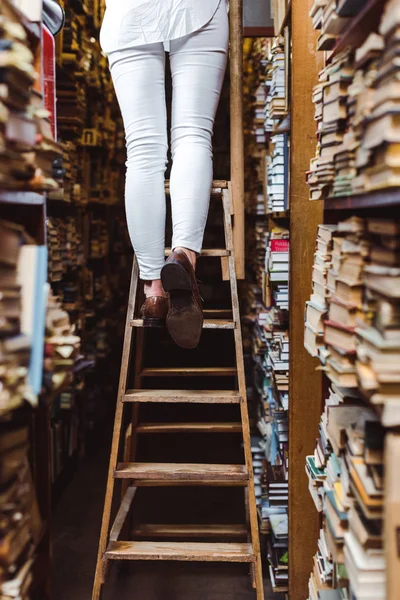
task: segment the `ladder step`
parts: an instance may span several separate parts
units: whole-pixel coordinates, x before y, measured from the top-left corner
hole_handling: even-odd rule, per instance
[[[227,329],[231,330],[235,329],[235,325],[234,321],[230,320],[218,319],[204,319],[203,325],[203,329],[222,329],[227,330]],[[143,327],[143,319],[133,319],[131,322],[131,326],[134,327],[139,328]]]
[[[233,543],[177,542],[121,541],[110,543],[105,553],[105,558],[111,560],[163,560],[213,562],[243,562],[248,563],[256,561],[252,549],[252,545],[248,543]]]
[[[137,433],[153,434],[154,433],[183,433],[187,432],[192,433],[242,433],[242,427],[241,423],[225,422],[217,423],[219,422],[209,423],[181,423],[146,423],[139,425],[136,429]]]
[[[227,189],[228,187],[228,181],[224,180],[213,180],[212,184],[211,195],[220,194],[222,189]],[[168,195],[170,192],[170,181],[166,179],[165,184],[165,191]]]
[[[140,373],[140,377],[160,377],[173,376],[171,377],[180,376],[194,376],[192,377],[201,376],[237,376],[237,371],[235,367],[203,367],[199,368],[191,367],[175,367],[161,368],[155,367],[153,368],[145,368]]]
[[[207,524],[142,524],[135,527],[132,533],[134,537],[149,538],[179,538],[184,539],[225,537],[234,539],[242,537],[247,538],[248,532],[246,526],[239,524],[217,524],[213,525]]]
[[[200,257],[228,257],[230,254],[230,252],[224,248],[214,248],[210,249],[202,249],[201,252]],[[171,256],[169,255],[173,252],[171,248],[166,248],[165,252],[166,256]]]
[[[137,390],[128,390],[123,397],[123,402],[149,402],[172,403],[226,404],[237,404],[241,402],[241,398],[238,391],[224,390],[145,390],[139,389]]]
[[[227,482],[231,482],[245,485],[248,480],[248,475],[245,465],[237,464],[204,464],[182,463],[137,463],[119,463],[115,472],[115,478],[122,479],[131,479],[135,481],[135,485],[140,485],[140,480],[161,482],[165,483],[184,480],[186,482],[200,482],[210,484],[215,484]]]

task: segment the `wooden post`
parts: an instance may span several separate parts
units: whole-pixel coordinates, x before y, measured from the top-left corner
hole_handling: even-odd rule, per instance
[[[316,126],[312,101],[312,90],[317,81],[318,72],[323,66],[323,53],[316,53],[316,36],[309,13],[313,0],[296,0],[292,5],[292,53],[291,112],[290,252],[290,374],[289,431],[289,599],[294,600],[308,597],[308,582],[313,563],[312,558],[316,550],[319,531],[319,517],[308,490],[308,481],[305,472],[305,457],[314,451],[321,411],[322,382],[320,373],[316,371],[317,363],[304,348],[304,316],[305,301],[310,298],[313,257],[318,224],[324,221],[322,202],[309,200],[309,193],[305,177],[316,148]]]
[[[244,279],[245,275],[245,223],[244,200],[244,144],[243,121],[243,47],[242,40],[243,18],[242,14],[243,0],[231,0],[230,5],[230,130],[231,175],[234,219],[233,236],[236,260],[236,274],[238,279]]]

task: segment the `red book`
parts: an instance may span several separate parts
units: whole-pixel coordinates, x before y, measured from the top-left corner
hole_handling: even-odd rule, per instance
[[[289,240],[287,239],[274,239],[270,241],[270,248],[272,252],[288,252],[289,250]]]

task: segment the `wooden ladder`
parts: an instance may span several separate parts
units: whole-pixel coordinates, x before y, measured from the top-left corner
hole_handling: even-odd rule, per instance
[[[213,194],[222,197],[226,248],[219,250],[205,250],[203,256],[220,256],[225,270],[229,277],[232,302],[232,320],[205,319],[204,328],[233,330],[235,346],[236,368],[155,368],[140,370],[140,377],[204,375],[236,376],[237,390],[215,390],[127,389],[133,330],[138,327],[142,335],[145,330],[140,319],[135,318],[138,286],[138,265],[134,259],[126,322],[120,378],[104,508],[92,600],[99,600],[110,562],[124,560],[154,560],[232,562],[249,563],[252,582],[258,600],[264,599],[257,515],[252,464],[251,446],[238,296],[232,233],[231,192],[227,182],[214,182],[222,187],[213,188]],[[228,486],[243,486],[245,495],[246,525],[140,525],[133,533],[143,541],[120,540],[138,486],[173,486],[179,485]],[[124,462],[117,462],[122,437],[123,411],[125,406],[134,407],[132,421],[129,426],[132,437],[142,434],[183,432],[232,433],[242,432],[245,464],[198,464],[129,462],[135,451],[131,442],[128,455],[125,447]],[[138,411],[140,403],[158,403],[239,404],[241,423],[173,423],[139,424]],[[123,498],[110,531],[111,510],[116,479],[123,479]],[[211,538],[224,540],[212,542],[198,541]],[[244,542],[231,541],[245,537]]]

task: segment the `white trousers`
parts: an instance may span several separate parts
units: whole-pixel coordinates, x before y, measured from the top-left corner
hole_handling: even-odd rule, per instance
[[[212,164],[212,132],[226,66],[229,32],[226,2],[222,1],[211,21],[198,31],[170,42],[170,62],[173,87],[171,135],[172,166],[170,182],[173,228],[172,247],[184,247],[200,253],[208,212],[213,173]],[[148,280],[158,279],[165,260],[165,231],[166,203],[164,185],[168,146],[165,89],[165,53],[163,43],[155,43],[112,52],[109,56],[110,68],[125,127],[127,151],[127,168],[125,198],[128,229],[138,260],[141,279]]]

